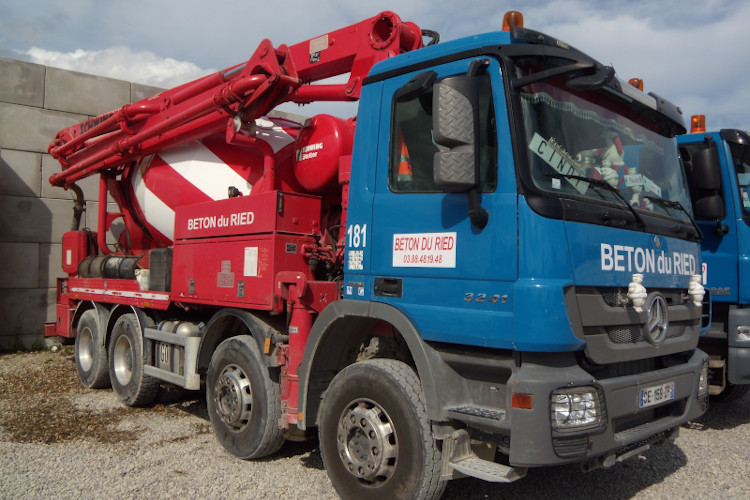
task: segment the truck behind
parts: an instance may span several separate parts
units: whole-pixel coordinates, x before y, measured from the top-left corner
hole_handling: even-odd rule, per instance
[[[742,130],[728,129],[706,132],[704,114],[691,117],[691,132],[677,138],[685,165],[693,202],[693,210],[704,235],[702,246],[703,275],[710,304],[704,315],[704,329],[698,346],[711,356],[709,393],[717,400],[735,400],[745,395],[750,387],[750,287],[750,270],[747,265],[750,251],[750,134]]]

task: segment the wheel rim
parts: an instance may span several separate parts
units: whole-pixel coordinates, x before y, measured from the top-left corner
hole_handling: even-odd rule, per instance
[[[372,486],[378,486],[390,479],[395,471],[398,452],[398,444],[395,431],[391,419],[385,410],[373,401],[362,399],[350,403],[341,416],[337,431],[337,445],[339,456],[347,470],[364,484]]]
[[[93,334],[90,328],[86,327],[77,332],[78,340],[78,353],[77,353],[79,365],[84,372],[88,372],[93,365]]]
[[[249,423],[252,410],[252,390],[249,378],[241,368],[233,363],[223,369],[215,384],[214,401],[218,416],[227,427],[235,432],[239,432],[245,429]]]
[[[123,335],[118,338],[116,342],[113,354],[113,365],[116,378],[120,385],[124,386],[129,383],[133,375],[133,348],[130,339],[126,336]]]

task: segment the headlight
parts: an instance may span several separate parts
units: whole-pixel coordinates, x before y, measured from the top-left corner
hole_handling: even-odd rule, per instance
[[[701,371],[698,388],[697,395],[699,398],[704,396],[708,393],[709,377],[709,359],[704,359]]]
[[[742,342],[746,341],[750,341],[750,326],[738,326],[736,331],[737,341]]]
[[[603,406],[596,388],[592,387],[576,387],[556,390],[551,396],[550,404],[552,425],[554,430],[565,430],[586,428],[599,426],[603,419]]]

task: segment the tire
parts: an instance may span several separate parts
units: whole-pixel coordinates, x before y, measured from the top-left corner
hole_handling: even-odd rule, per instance
[[[144,342],[141,330],[135,314],[129,313],[119,317],[113,327],[109,344],[109,374],[112,387],[118,398],[128,406],[143,406],[152,403],[157,396],[160,384],[159,380],[144,374],[144,364],[150,353],[144,351]]]
[[[254,459],[270,455],[278,451],[284,443],[283,430],[278,424],[282,414],[279,383],[271,379],[267,366],[253,337],[246,335],[229,338],[221,343],[212,356],[208,370],[206,384],[206,396],[209,418],[218,441],[228,451],[241,459]]]
[[[321,403],[319,434],[321,454],[328,475],[341,498],[374,499],[426,499],[439,498],[447,482],[440,480],[441,454],[432,435],[421,384],[415,372],[407,365],[399,361],[388,359],[374,359],[349,365],[333,379]]]
[[[107,358],[107,352],[102,334],[100,329],[96,310],[91,309],[84,312],[78,321],[75,343],[75,358],[78,377],[83,386],[90,389],[98,389],[108,387],[110,383]]]
[[[743,397],[750,389],[750,384],[744,384],[738,385],[727,382],[725,389],[721,393],[714,396],[713,395],[711,399],[717,402],[730,402],[735,401]]]

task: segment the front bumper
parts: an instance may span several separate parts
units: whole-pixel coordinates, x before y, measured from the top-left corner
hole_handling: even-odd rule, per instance
[[[597,380],[568,358],[546,354],[525,353],[523,363],[507,384],[513,393],[533,394],[534,406],[530,409],[510,408],[511,435],[510,462],[511,466],[530,467],[596,461],[608,466],[639,448],[671,439],[682,424],[703,414],[707,408],[707,395],[699,399],[697,394],[701,368],[708,355],[696,349],[687,362],[657,370],[636,374]],[[550,396],[557,389],[576,386],[593,386],[599,391],[603,401],[604,416],[602,424],[596,428],[582,431],[570,430],[563,432],[554,431],[551,425]],[[674,381],[674,399],[644,408],[639,407],[640,390],[666,383]]]
[[[740,308],[731,310],[729,320],[727,342],[728,346],[727,361],[728,368],[727,379],[731,384],[750,384],[750,343],[746,341],[739,341],[736,334],[737,330],[740,325],[746,325],[750,324],[750,308]]]

